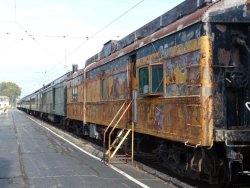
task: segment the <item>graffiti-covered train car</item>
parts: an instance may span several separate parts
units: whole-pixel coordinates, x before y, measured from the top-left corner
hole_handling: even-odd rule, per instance
[[[135,142],[137,151],[142,150],[153,152],[157,152],[166,167],[182,175],[206,181],[210,183],[225,186],[236,177],[235,174],[243,174],[250,171],[250,118],[249,114],[250,94],[250,1],[246,0],[186,0],[179,5],[120,40],[107,42],[101,51],[86,61],[85,68],[72,73],[67,79],[67,106],[66,121],[62,121],[68,128],[73,127],[80,133],[96,138],[105,140],[105,136],[109,127],[117,127],[117,140],[126,140],[120,138],[122,134],[127,136],[131,133],[131,143],[125,144],[133,147]],[[57,93],[54,87],[47,87],[53,97]],[[49,106],[53,110],[54,100],[49,100]],[[61,89],[61,96],[65,96],[65,90]],[[106,152],[110,155],[111,149]],[[66,101],[61,103],[66,105]]]
[[[248,110],[245,105],[250,98],[249,73],[250,67],[249,63],[250,43],[249,32],[250,16],[249,1],[242,0],[238,1],[223,0],[219,1],[192,1],[188,0],[119,41],[110,41],[105,44],[102,51],[89,59],[86,63],[85,74],[85,86],[86,90],[85,101],[86,118],[84,121],[91,124],[108,126],[117,113],[124,102],[128,105],[133,101],[118,126],[121,129],[130,129],[131,121],[135,123],[136,142],[140,143],[140,137],[146,137],[150,134],[150,142],[153,143],[153,137],[158,144],[158,152],[165,164],[173,170],[188,175],[198,172],[198,177],[213,184],[227,180],[231,178],[231,174],[239,169],[249,170],[250,119]]]

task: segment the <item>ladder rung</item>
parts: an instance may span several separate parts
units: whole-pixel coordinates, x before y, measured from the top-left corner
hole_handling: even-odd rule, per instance
[[[128,135],[132,132],[132,138],[131,136],[132,140],[134,136],[134,125],[132,121],[132,125],[127,127],[126,129],[120,129],[120,131],[116,136],[116,137],[112,142],[112,144],[111,145],[112,134],[114,131],[118,126],[118,125],[126,113],[131,105],[133,100],[131,100],[129,99],[130,102],[128,103],[128,100],[123,103],[121,107],[118,111],[115,116],[107,127],[104,132],[103,151],[103,160],[105,161],[107,155],[108,157],[108,163],[110,163],[110,161],[115,155],[120,159],[123,160],[132,160],[133,162],[133,146],[132,149],[132,154],[131,156],[126,154],[124,155],[116,155],[117,152],[121,147],[124,142],[128,139]],[[106,134],[108,134],[108,147],[107,151],[105,151],[106,146],[105,143],[106,139]],[[128,104],[127,107],[125,107],[125,104]],[[133,139],[132,141],[132,146],[133,144]],[[125,133],[123,132],[126,131]]]
[[[110,158],[114,158],[113,157],[122,144],[125,140],[127,136],[128,136],[131,131],[131,129],[128,129],[126,133],[120,142],[117,147],[112,154]]]

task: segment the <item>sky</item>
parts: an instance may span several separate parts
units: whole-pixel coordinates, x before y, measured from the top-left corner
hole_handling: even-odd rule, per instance
[[[171,9],[184,0],[34,0],[0,0],[0,82],[14,82],[22,88],[21,98],[38,90],[45,84],[49,83],[72,69],[72,64],[78,64],[79,69],[84,67],[85,60],[97,53],[102,49],[104,43],[110,40],[119,40]]]

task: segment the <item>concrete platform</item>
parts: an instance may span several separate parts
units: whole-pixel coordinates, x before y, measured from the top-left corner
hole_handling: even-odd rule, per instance
[[[111,167],[106,165],[97,158],[85,153],[85,151],[92,153],[96,152],[88,144],[73,138],[66,134],[58,132],[54,135],[53,128],[51,130],[47,127],[33,121],[24,113],[17,110],[9,110],[8,113],[0,115],[0,188],[19,187],[31,188],[48,187],[71,187],[105,187],[109,188],[118,187],[157,187],[155,188],[167,187],[172,188],[174,186],[129,165],[124,164],[120,164],[116,167]],[[94,156],[98,156],[97,152]]]

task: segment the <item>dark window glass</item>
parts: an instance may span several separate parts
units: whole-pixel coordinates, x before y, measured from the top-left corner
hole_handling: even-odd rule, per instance
[[[55,88],[53,88],[53,110],[55,110],[55,96],[56,98],[55,92]]]
[[[152,73],[152,81],[151,79],[152,83],[151,90],[152,93],[156,93],[163,92],[163,65],[156,65],[151,67]]]
[[[77,87],[73,87],[72,90],[72,100],[73,102],[77,102],[78,98],[78,91]]]
[[[102,88],[101,86],[102,90],[102,94],[101,92],[102,96],[102,99],[107,99],[107,81],[108,80],[104,79],[102,81]]]
[[[139,69],[139,92],[142,94],[147,94],[149,91],[149,76],[148,67],[144,67],[144,68]]]

